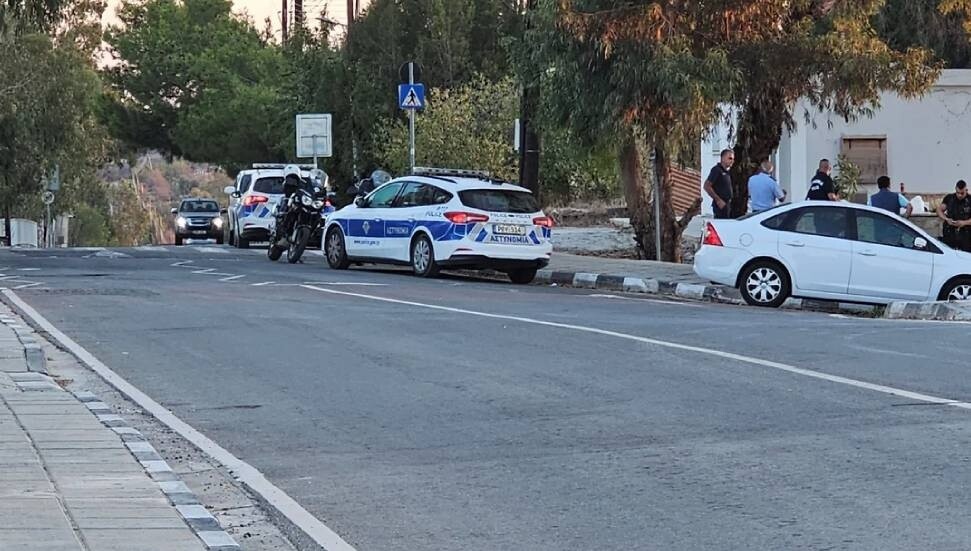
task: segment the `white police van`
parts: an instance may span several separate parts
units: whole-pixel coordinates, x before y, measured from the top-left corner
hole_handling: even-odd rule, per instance
[[[273,213],[277,204],[282,200],[285,170],[289,166],[298,166],[302,177],[307,178],[311,177],[313,165],[293,165],[269,163],[255,163],[252,169],[244,170],[238,174],[234,185],[226,187],[224,191],[230,196],[230,205],[228,211],[228,224],[229,244],[239,248],[248,248],[251,242],[264,242],[268,240],[271,228],[274,221]]]
[[[552,252],[552,219],[546,216],[529,190],[490,178],[487,173],[446,169],[415,168],[414,174],[394,179],[365,196],[357,198],[354,203],[328,216],[323,247],[328,263],[332,269],[347,269],[352,262],[366,262],[410,265],[417,276],[432,277],[442,268],[495,269],[507,273],[513,282],[523,284],[532,282],[538,269],[548,265]]]

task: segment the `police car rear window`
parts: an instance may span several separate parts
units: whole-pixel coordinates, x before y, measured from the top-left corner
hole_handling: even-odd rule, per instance
[[[284,177],[266,177],[256,180],[253,186],[252,191],[265,194],[284,194]]]
[[[510,190],[490,189],[460,191],[459,196],[462,203],[468,207],[489,212],[526,213],[534,213],[539,211],[540,207],[532,194],[527,192]]]

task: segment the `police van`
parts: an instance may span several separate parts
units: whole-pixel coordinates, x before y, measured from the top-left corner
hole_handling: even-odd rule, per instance
[[[230,196],[230,205],[228,211],[228,234],[229,244],[239,248],[248,248],[251,242],[264,242],[268,240],[271,228],[274,221],[273,213],[276,206],[284,198],[283,189],[286,167],[297,166],[302,178],[312,178],[314,165],[293,165],[269,163],[257,163],[252,165],[252,169],[244,170],[238,174],[234,185],[226,187],[224,191]]]
[[[417,276],[432,277],[442,269],[493,269],[507,273],[513,282],[523,284],[531,282],[539,269],[548,265],[552,252],[552,219],[544,214],[533,194],[527,189],[494,179],[486,172],[446,169],[416,168],[413,174],[392,180],[365,196],[356,197],[354,203],[328,216],[325,228],[323,250],[331,269],[346,269],[354,262],[364,262],[409,265]]]

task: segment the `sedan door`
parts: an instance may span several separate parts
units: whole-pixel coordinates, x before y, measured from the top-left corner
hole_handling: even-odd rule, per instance
[[[794,210],[788,216],[780,234],[778,244],[780,256],[792,270],[793,294],[798,295],[802,292],[836,294],[847,294],[851,269],[853,242],[849,239],[851,218],[849,208],[834,206],[806,207]]]
[[[855,211],[856,239],[853,244],[853,262],[849,290],[850,295],[883,299],[912,300],[925,301],[929,294],[934,271],[934,260],[938,251],[920,234],[901,222],[881,213],[859,210]],[[923,249],[917,246],[923,243]]]
[[[345,240],[345,244],[348,255],[354,257],[379,258],[387,258],[384,247],[385,239],[385,221],[391,208],[403,185],[401,182],[391,182],[377,189],[366,198],[364,205],[353,210],[348,219],[348,234]]]

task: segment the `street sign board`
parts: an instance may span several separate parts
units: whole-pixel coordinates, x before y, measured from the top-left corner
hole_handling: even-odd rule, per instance
[[[301,158],[332,157],[332,114],[297,114],[296,119],[296,157]]]
[[[415,83],[417,84],[403,84],[398,86],[399,108],[406,110],[412,110],[423,109],[425,106],[425,93],[423,84]]]

